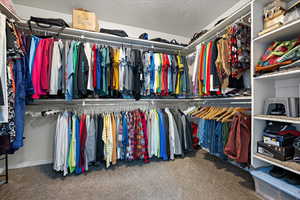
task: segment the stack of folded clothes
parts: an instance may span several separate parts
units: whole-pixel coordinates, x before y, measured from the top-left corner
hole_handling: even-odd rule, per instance
[[[256,66],[256,74],[259,74],[268,72],[280,69],[282,66],[287,65],[299,60],[300,58],[300,38],[284,41],[276,41],[271,44],[266,50],[265,52]]]

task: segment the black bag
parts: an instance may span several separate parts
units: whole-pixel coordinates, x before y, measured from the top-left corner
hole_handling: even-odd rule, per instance
[[[103,33],[110,34],[122,37],[128,37],[128,36],[126,32],[122,30],[111,29],[107,29],[101,28],[100,31],[100,33]]]
[[[31,31],[32,31],[32,27],[31,26],[32,22],[36,23],[38,27],[45,28],[51,28],[53,26],[61,27],[61,31],[67,27],[69,27],[69,26],[63,19],[57,18],[44,18],[34,17],[32,15],[28,21],[28,24]]]
[[[169,44],[170,42],[168,40],[161,38],[153,38],[155,39],[151,39],[151,41],[162,42],[160,43],[165,43]]]
[[[267,121],[266,126],[264,130],[264,132],[273,134],[277,134],[278,132],[290,130],[296,130],[296,127],[293,126],[288,123],[283,122],[279,122]]]
[[[144,33],[140,35],[139,38],[139,39],[143,39],[148,40],[148,34],[146,33]]]
[[[202,30],[201,32],[197,33],[194,34],[189,43],[190,44],[197,40],[197,39],[209,31],[207,30]]]

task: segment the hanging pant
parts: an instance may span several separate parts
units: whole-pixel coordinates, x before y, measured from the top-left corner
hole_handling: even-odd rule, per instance
[[[16,88],[15,107],[15,111],[16,117],[15,115],[16,125],[16,138],[14,142],[12,143],[12,147],[15,151],[16,150],[23,146],[24,123],[25,109],[25,99],[26,95],[25,86],[25,69],[24,58],[19,58],[21,59],[16,59],[14,66],[14,71]]]

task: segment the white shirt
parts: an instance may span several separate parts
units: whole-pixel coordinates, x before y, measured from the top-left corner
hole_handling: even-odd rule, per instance
[[[62,43],[62,41],[54,41],[52,59],[51,69],[50,82],[50,89],[49,94],[52,95],[57,95],[59,86],[59,77],[58,79],[59,73],[60,68],[61,70],[62,64],[61,56],[60,52],[59,43]]]
[[[8,122],[8,103],[7,84],[7,79],[6,52],[6,16],[0,13],[0,58],[0,74],[2,86],[2,90],[3,94],[4,105],[0,106],[0,123],[7,122]]]
[[[174,121],[173,117],[168,108],[166,108],[165,111],[167,113],[169,120],[168,119],[169,123],[169,136],[170,152],[170,159],[173,160],[174,160],[175,148],[175,136]]]
[[[87,89],[91,91],[94,91],[93,84],[93,66],[94,62],[93,61],[92,48],[90,43],[85,43],[84,48],[88,63],[89,68],[88,72],[88,76]]]

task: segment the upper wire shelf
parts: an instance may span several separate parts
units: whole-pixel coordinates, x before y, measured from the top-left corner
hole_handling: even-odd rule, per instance
[[[246,16],[250,15],[251,7],[251,3],[250,1],[245,4],[245,5],[235,12],[229,16],[227,17],[221,22],[213,28],[211,29],[195,41],[191,44],[185,48],[183,52],[186,54],[189,54],[195,51],[197,46],[201,43],[208,40],[209,39],[216,36],[228,26],[235,23],[242,18],[246,17]]]
[[[13,20],[17,22],[21,20],[22,19],[18,16],[6,6],[2,3],[0,3],[0,12],[5,15],[11,20]]]

